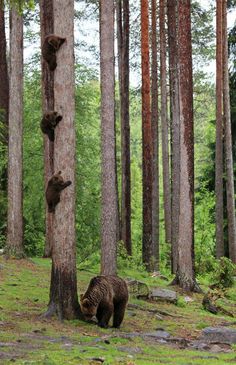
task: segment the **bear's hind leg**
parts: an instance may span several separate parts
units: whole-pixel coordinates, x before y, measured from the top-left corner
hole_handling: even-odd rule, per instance
[[[115,304],[114,308],[113,325],[114,328],[119,328],[123,320],[125,312],[126,306],[126,301],[122,302],[119,302]]]
[[[53,142],[54,142],[55,137],[54,136],[54,131],[55,130],[52,129],[48,130],[48,134],[47,132],[50,141]]]

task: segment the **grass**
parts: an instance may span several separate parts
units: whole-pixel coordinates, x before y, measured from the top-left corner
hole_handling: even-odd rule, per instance
[[[86,364],[93,365],[99,364],[108,365],[147,365],[151,364],[202,365],[223,365],[236,363],[236,347],[232,346],[230,353],[212,353],[187,349],[173,343],[164,345],[159,343],[153,338],[145,337],[143,333],[153,332],[158,328],[162,328],[173,336],[194,340],[200,336],[202,329],[208,326],[221,325],[225,322],[234,322],[234,318],[221,315],[215,316],[203,310],[201,303],[202,294],[192,294],[193,301],[184,304],[184,293],[179,292],[179,300],[176,305],[171,304],[139,300],[131,298],[129,302],[139,305],[138,309],[127,309],[125,318],[120,330],[112,329],[102,329],[94,325],[77,320],[60,322],[55,318],[49,320],[40,318],[40,314],[46,311],[49,297],[50,272],[51,264],[49,259],[11,260],[6,261],[0,256],[0,364],[7,365],[13,363],[19,365],[82,365]],[[136,273],[127,269],[119,274],[124,277],[138,278],[151,286],[167,287],[167,282],[158,278],[153,278],[145,273]],[[78,271],[78,293],[84,292],[91,277],[97,274],[92,268],[91,271],[82,270]],[[229,290],[227,299],[224,299],[224,305],[236,316],[235,296],[235,288]],[[169,313],[161,319],[154,313],[143,310],[140,308],[157,309]],[[235,329],[235,324],[230,327]]]

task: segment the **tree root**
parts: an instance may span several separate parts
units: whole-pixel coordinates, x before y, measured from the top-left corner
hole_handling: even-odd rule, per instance
[[[40,318],[47,319],[51,318],[56,315],[57,317],[58,313],[57,306],[55,303],[51,303],[48,307],[47,311],[46,312],[41,314],[40,317]]]

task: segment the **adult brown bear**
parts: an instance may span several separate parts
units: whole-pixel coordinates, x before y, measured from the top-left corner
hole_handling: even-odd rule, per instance
[[[85,294],[80,296],[81,310],[85,317],[85,319],[90,320],[93,316],[97,317],[99,327],[107,328],[110,319],[113,314],[113,327],[119,328],[123,320],[128,299],[128,290],[126,282],[122,279],[116,276],[97,276],[92,278]]]

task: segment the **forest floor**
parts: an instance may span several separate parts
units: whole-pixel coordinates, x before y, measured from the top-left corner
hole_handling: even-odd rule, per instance
[[[217,365],[236,364],[236,346],[225,343],[217,344],[207,344],[201,340],[202,330],[207,327],[226,327],[236,330],[236,318],[221,314],[215,315],[203,310],[202,303],[203,294],[193,294],[188,302],[183,301],[186,294],[179,292],[180,299],[177,304],[140,300],[131,297],[121,329],[102,329],[93,324],[86,323],[78,320],[60,322],[55,318],[49,320],[40,318],[40,314],[46,311],[49,296],[50,270],[51,263],[49,259],[11,260],[5,260],[1,255],[0,260],[0,364],[49,365],[96,365],[100,364],[129,365],[170,364],[182,365]],[[84,292],[91,277],[96,275],[96,272],[78,270],[78,293]],[[236,317],[236,288],[229,290],[227,298],[222,299],[224,307]],[[152,278],[144,274],[137,278],[151,286],[169,288],[167,282],[159,278]],[[135,272],[121,272],[122,277],[132,277],[136,279]]]

